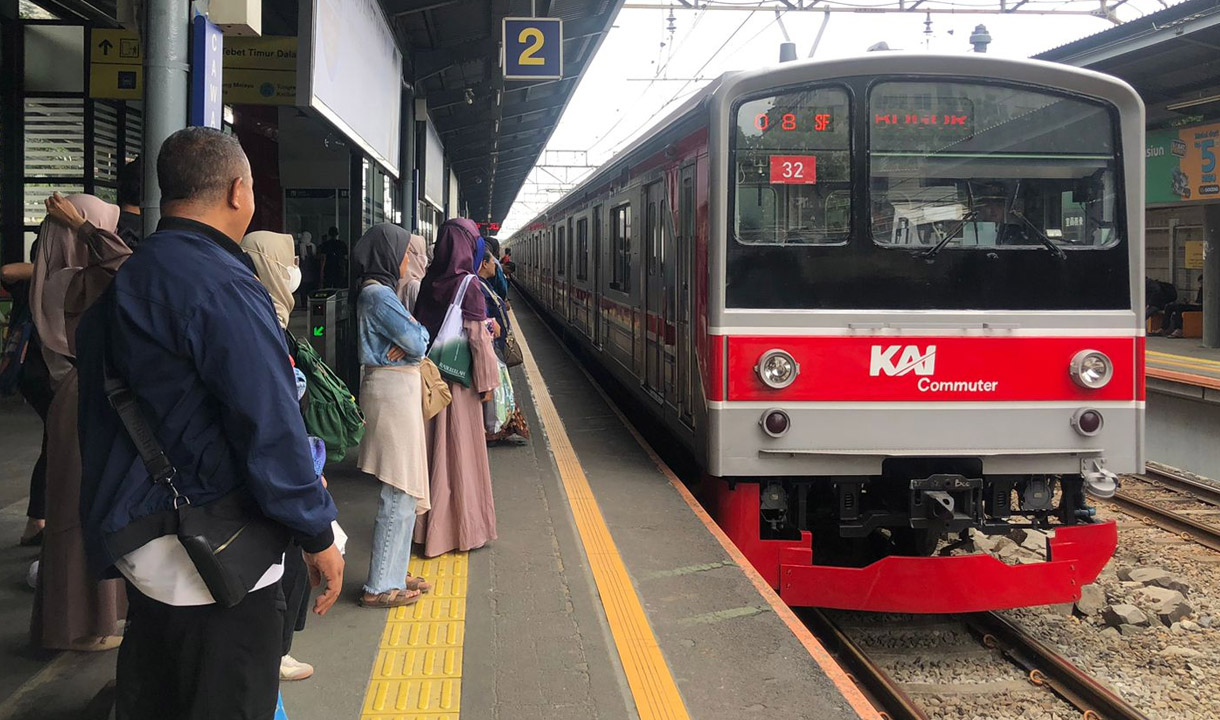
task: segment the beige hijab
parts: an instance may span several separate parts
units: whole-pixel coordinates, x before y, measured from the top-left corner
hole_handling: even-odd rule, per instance
[[[74,357],[74,338],[70,337],[66,314],[70,287],[89,263],[91,250],[66,226],[54,221],[45,221],[40,228],[30,292],[31,311],[43,348],[61,356]],[[97,228],[114,234],[120,214],[120,208],[91,195],[75,194],[66,198],[87,221]]]
[[[429,262],[425,240],[422,236],[411,234],[407,249],[408,263],[408,269],[406,275],[400,279],[397,289],[397,295],[409,312],[413,311],[415,302],[419,292],[420,284],[426,272]]]
[[[272,299],[277,317],[282,328],[287,328],[291,311],[296,303],[290,283],[290,268],[294,268],[295,246],[293,237],[287,234],[265,231],[256,231],[246,235],[242,242],[242,249],[249,255],[255,266],[259,280],[267,289]]]

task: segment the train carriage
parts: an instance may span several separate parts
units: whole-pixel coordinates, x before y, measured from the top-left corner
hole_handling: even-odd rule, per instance
[[[957,612],[1072,601],[1102,570],[1118,542],[1114,523],[1096,521],[1086,496],[1112,494],[1118,474],[1143,467],[1143,105],[1132,88],[1113,78],[1065,66],[984,57],[877,53],[854,59],[794,63],[721,77],[511,237],[519,285],[686,446],[705,470],[703,502],[760,573],[793,605],[913,612]],[[984,554],[933,555],[938,542],[975,531],[996,534],[1032,527],[1048,533],[1046,561],[1013,566]]]

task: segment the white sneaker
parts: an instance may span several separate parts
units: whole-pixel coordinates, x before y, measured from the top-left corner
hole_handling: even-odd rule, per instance
[[[307,679],[313,675],[314,669],[312,665],[301,662],[289,655],[282,656],[280,667],[280,677],[281,681],[295,681]]]

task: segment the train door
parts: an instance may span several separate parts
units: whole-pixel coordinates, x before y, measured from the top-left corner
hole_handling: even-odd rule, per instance
[[[593,208],[591,221],[592,225],[592,305],[591,309],[592,317],[592,340],[597,347],[602,347],[602,303],[601,299],[603,275],[602,244],[602,206],[598,205]]]
[[[676,284],[677,308],[676,313],[677,335],[677,359],[676,363],[678,406],[679,416],[686,425],[693,425],[693,398],[694,392],[693,375],[696,370],[692,362],[692,312],[691,283],[694,247],[695,217],[695,164],[682,167],[680,176],[677,241],[674,259],[677,277]]]
[[[663,251],[663,207],[665,192],[664,181],[648,184],[645,189],[644,266],[644,346],[645,386],[661,397],[664,393],[663,378],[665,317],[664,312]]]
[[[566,225],[561,222],[554,226],[554,245],[555,249],[554,280],[551,303],[554,312],[561,317],[566,317],[563,299],[563,291],[566,280]]]
[[[574,251],[574,220],[570,217],[567,221],[567,242],[566,251],[567,265],[565,274],[566,278],[565,291],[565,315],[572,324],[577,323],[577,308],[575,304],[575,297],[577,293],[577,287],[575,270],[577,266]]]

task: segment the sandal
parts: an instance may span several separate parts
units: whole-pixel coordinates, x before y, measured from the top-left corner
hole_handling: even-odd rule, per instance
[[[413,591],[417,590],[422,593],[428,593],[433,589],[434,585],[422,578],[413,576],[408,573],[406,581],[406,588]]]
[[[391,608],[407,606],[417,603],[423,593],[417,590],[394,589],[390,591],[374,595],[367,592],[363,593],[359,603],[362,607],[371,608]]]
[[[70,649],[79,652],[103,652],[115,649],[121,645],[122,636],[113,636],[93,637],[87,637],[76,640],[71,643]]]

